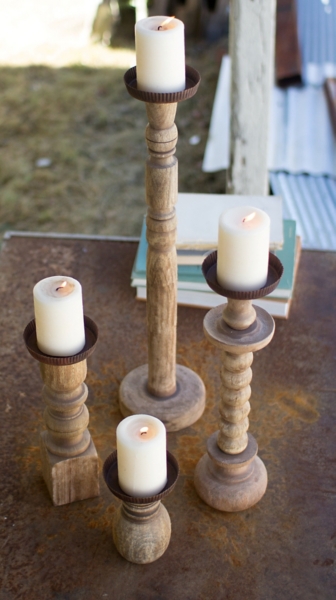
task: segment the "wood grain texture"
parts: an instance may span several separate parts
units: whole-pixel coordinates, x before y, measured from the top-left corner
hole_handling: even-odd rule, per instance
[[[149,414],[158,418],[163,422],[168,432],[178,431],[187,427],[194,423],[200,418],[204,411],[206,393],[204,384],[202,380],[195,372],[188,368],[181,365],[176,365],[176,391],[171,397],[159,399],[149,394],[147,385],[148,377],[148,365],[142,365],[129,373],[122,381],[119,392],[119,404],[121,413],[125,417],[135,414]]]
[[[219,411],[220,415],[219,430],[210,436],[207,443],[207,452],[197,464],[194,481],[197,492],[206,503],[219,510],[234,512],[247,509],[255,504],[264,495],[267,485],[267,470],[257,454],[257,444],[252,435],[248,433],[251,388],[253,352],[264,348],[271,340],[274,334],[274,320],[268,313],[259,307],[255,307],[256,318],[252,324],[242,329],[233,329],[224,319],[223,305],[209,311],[204,320],[204,332],[209,341],[223,351],[223,363],[220,374],[221,381]],[[251,314],[251,301],[237,300],[230,302],[230,321],[242,325],[241,315]],[[238,306],[241,301],[243,306]]]
[[[268,195],[268,181],[267,158],[270,94],[273,83],[275,31],[275,0],[232,0],[230,7],[230,19],[229,42],[232,65],[230,142],[230,164],[227,174],[227,194]]]
[[[166,509],[159,500],[149,504],[136,504],[125,502],[118,508],[113,520],[113,538],[116,548],[123,557],[132,563],[145,564],[153,562],[162,556],[169,544],[171,533],[171,523],[169,515]]]
[[[97,452],[91,437],[88,448],[81,455],[67,458],[57,456],[49,451],[46,442],[46,436],[47,432],[41,432],[40,445],[43,477],[54,505],[58,506],[98,496],[100,492],[99,485],[99,461]]]
[[[252,371],[250,367],[253,360],[253,352],[239,355],[223,352],[223,366],[221,370],[221,399],[219,408],[220,416],[220,428],[217,440],[217,443],[221,451],[231,454],[237,454],[243,451],[247,446],[248,441],[247,432],[249,424],[248,417],[250,410],[250,405],[249,400],[251,393],[250,383],[252,378]]]
[[[176,239],[176,219],[174,206],[177,200],[178,185],[177,176],[177,160],[174,155],[177,141],[177,129],[174,123],[177,105],[176,103],[164,105],[147,103],[146,106],[149,123],[146,129],[146,139],[149,155],[146,165],[146,201],[148,206],[147,219],[147,236],[148,244],[146,273],[147,279],[148,374],[148,391],[158,397],[171,396],[176,390],[176,337],[177,315],[177,264],[175,243]]]
[[[257,455],[257,444],[252,435],[248,433],[248,447],[238,455],[231,456],[219,450],[217,443],[217,431],[208,439],[207,448],[208,453],[201,458],[196,467],[194,481],[196,489],[200,497],[210,506],[218,510],[229,512],[236,512],[248,509],[259,501],[265,493],[267,486],[267,471],[262,461]]]
[[[88,395],[88,390],[84,381],[87,372],[86,359],[73,365],[59,366],[40,363],[40,370],[44,384],[42,392],[42,396],[46,404],[44,418],[47,430],[41,433],[41,450],[43,475],[55,506],[94,496],[99,495],[98,466],[98,457],[88,429],[89,415],[85,402]]]
[[[89,414],[85,404],[88,394],[88,390],[84,381],[86,374],[86,360],[73,365],[57,366],[40,363],[40,369],[44,385],[42,392],[43,399],[47,405],[44,414],[45,423],[47,427],[45,442],[49,451],[58,456],[71,457],[83,453],[90,444],[90,435],[87,429],[89,421]]]
[[[149,154],[146,164],[146,199],[147,207],[146,232],[148,244],[146,268],[147,306],[148,364],[136,368],[123,379],[119,392],[120,411],[124,417],[134,414],[149,414],[158,418],[165,424],[167,431],[177,431],[191,425],[202,415],[205,405],[205,388],[199,376],[188,368],[176,364],[177,293],[176,218],[175,209],[178,190],[178,165],[175,153],[178,134],[174,121],[177,107],[176,103],[159,104],[145,103],[149,123],[146,128],[146,142]]]
[[[254,323],[256,316],[256,312],[251,300],[240,300],[228,298],[223,310],[223,318],[226,324],[232,328],[236,330],[244,330]]]

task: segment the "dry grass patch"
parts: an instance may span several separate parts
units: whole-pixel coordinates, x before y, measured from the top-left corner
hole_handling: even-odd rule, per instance
[[[0,226],[2,232],[8,229],[113,235],[138,235],[145,210],[144,189],[144,164],[146,156],[144,133],[146,122],[145,106],[128,95],[123,84],[123,70],[112,68],[92,68],[79,66],[57,69],[41,66],[32,66],[25,68],[0,68],[1,95],[0,114]],[[219,68],[220,48],[199,44],[190,46],[187,63],[200,70],[203,79],[198,93],[192,100],[179,104],[176,121],[179,131],[177,154],[179,161],[179,188],[181,192],[198,192],[219,193],[224,191],[224,173],[211,175],[202,173],[201,167]],[[197,134],[202,141],[197,145],[189,145],[189,138]],[[47,158],[52,162],[46,167],[37,167],[40,158]]]

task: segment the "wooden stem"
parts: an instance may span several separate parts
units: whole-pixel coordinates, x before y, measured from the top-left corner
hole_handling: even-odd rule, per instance
[[[253,352],[240,355],[234,354],[227,352],[223,352],[223,366],[221,372],[221,400],[219,409],[221,418],[217,443],[220,450],[229,454],[238,454],[247,448],[248,440],[247,432],[249,424],[248,415],[250,411],[250,405],[249,400],[251,393],[250,382],[252,378],[252,371],[250,367],[253,360]]]
[[[174,121],[177,107],[177,103],[156,104],[147,102],[146,107],[149,122],[146,129],[146,139],[149,155],[146,165],[147,238],[148,242],[146,274],[147,282],[147,312],[148,364],[139,366],[126,375],[121,384],[119,392],[120,409],[124,417],[134,414],[150,414],[162,420],[168,431],[178,431],[194,423],[203,413],[205,406],[205,387],[200,377],[189,368],[176,364],[177,289],[176,226],[175,205],[177,201],[178,186],[177,171],[178,165],[175,152],[178,135]]]
[[[251,366],[253,359],[253,352],[260,350],[270,342],[274,333],[274,320],[267,312],[256,306],[254,310],[256,317],[250,326],[245,314],[252,314],[250,301],[238,300],[229,300],[229,320],[223,312],[223,306],[219,306],[209,311],[204,320],[204,332],[209,341],[223,351],[223,366],[221,370],[221,395],[219,407],[220,416],[219,431],[213,433],[208,440],[207,453],[199,461],[195,471],[195,486],[198,493],[205,502],[216,509],[226,511],[238,511],[247,509],[260,500],[267,489],[267,470],[257,454],[258,446],[252,435],[248,433],[250,405],[249,400],[251,393],[250,383],[252,378]],[[232,323],[241,324],[240,327],[233,328]],[[245,321],[245,327],[241,326]]]
[[[256,317],[256,312],[254,308],[251,300],[240,300],[236,299],[228,298],[228,302],[225,305],[223,311],[223,318],[226,324],[234,329],[238,330],[242,330],[246,329],[255,321]]]
[[[58,456],[67,457],[77,456],[85,452],[90,443],[90,435],[87,429],[89,421],[89,414],[85,403],[88,393],[87,387],[84,382],[87,371],[86,360],[72,365],[57,366],[40,363],[41,374],[44,384],[42,396],[47,406],[44,413],[44,417],[47,430],[45,438],[45,444],[49,451]]]
[[[148,391],[156,397],[170,397],[176,390],[176,354],[177,294],[177,265],[175,244],[176,238],[176,218],[174,206],[177,200],[178,183],[177,178],[177,160],[174,155],[177,141],[177,129],[174,123],[177,104],[157,104],[147,103],[146,106],[149,123],[146,129],[146,138],[149,154],[146,166],[146,201],[148,205],[147,220],[147,238],[148,242],[147,263],[147,316],[148,338]]]
[[[75,364],[67,365],[53,365],[40,363],[40,370],[44,384],[42,395],[47,406],[44,413],[44,417],[47,430],[41,433],[40,443],[43,475],[53,503],[57,506],[97,496],[99,495],[99,462],[96,450],[87,427],[89,420],[88,410],[84,404],[88,394],[88,389],[84,381],[87,371],[86,359]]]

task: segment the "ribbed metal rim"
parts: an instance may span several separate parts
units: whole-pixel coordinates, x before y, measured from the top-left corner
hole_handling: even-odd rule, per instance
[[[26,346],[30,354],[37,360],[42,363],[58,366],[64,366],[78,363],[88,358],[94,351],[98,338],[98,328],[94,321],[88,317],[84,315],[85,337],[86,341],[83,349],[80,353],[67,357],[56,357],[47,355],[40,351],[37,345],[36,334],[36,326],[35,319],[29,322],[24,331],[23,336]]]
[[[202,272],[210,288],[217,293],[222,296],[234,299],[239,299],[244,300],[261,298],[271,293],[277,286],[283,273],[283,265],[276,255],[269,253],[269,261],[267,282],[265,286],[255,291],[239,291],[227,290],[220,285],[217,280],[217,251],[214,251],[206,257],[202,265]]]
[[[158,501],[172,492],[176,484],[179,473],[179,467],[176,458],[167,450],[167,476],[168,480],[166,485],[160,493],[149,497],[135,497],[125,494],[120,487],[118,480],[117,457],[117,450],[115,450],[105,460],[103,467],[103,474],[106,485],[115,496],[123,501],[135,504],[147,504]]]
[[[189,66],[186,66],[186,89],[179,92],[163,93],[143,91],[137,88],[136,67],[133,67],[126,72],[124,76],[125,85],[130,95],[139,100],[150,103],[158,103],[162,104],[169,103],[174,103],[186,100],[194,96],[198,89],[201,79],[199,72],[195,69]]]

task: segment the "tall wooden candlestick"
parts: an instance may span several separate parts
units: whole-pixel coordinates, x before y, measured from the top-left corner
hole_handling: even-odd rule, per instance
[[[24,333],[24,338],[28,351],[40,364],[41,376],[44,384],[42,394],[46,407],[44,414],[46,430],[41,432],[40,443],[43,476],[54,505],[61,505],[85,499],[99,495],[99,465],[97,452],[87,427],[89,420],[89,414],[85,403],[88,393],[87,387],[84,382],[87,371],[86,359],[94,350],[98,335],[98,330],[94,322],[90,318],[84,317],[86,343],[83,350],[74,356],[64,357],[49,356],[41,352],[37,347],[35,321],[31,321],[27,326]]]
[[[148,245],[146,275],[147,281],[147,310],[148,364],[136,368],[125,377],[120,388],[120,410],[124,416],[142,413],[153,415],[158,418],[165,424],[167,431],[177,431],[192,424],[202,415],[205,405],[205,390],[203,382],[198,375],[186,367],[176,364],[177,286],[176,231],[176,217],[174,205],[177,201],[178,184],[177,175],[178,160],[174,157],[178,134],[174,121],[178,102],[191,97],[196,93],[200,80],[199,73],[187,66],[186,78],[187,88],[183,92],[165,93],[144,92],[136,88],[136,68],[130,69],[125,75],[126,87],[132,96],[145,102],[149,122],[146,129],[146,141],[149,153],[146,169],[147,235]]]
[[[228,303],[217,307],[209,311],[204,320],[204,332],[209,341],[223,351],[223,367],[221,371],[221,390],[219,408],[220,417],[219,430],[210,436],[207,443],[207,454],[203,456],[196,467],[195,476],[195,487],[201,498],[215,509],[231,512],[239,511],[249,508],[259,501],[266,491],[267,483],[267,472],[265,466],[257,454],[258,446],[253,436],[247,432],[249,424],[248,417],[250,410],[249,400],[251,393],[250,383],[252,378],[251,366],[254,352],[265,347],[272,339],[275,327],[273,318],[264,310],[252,305],[252,299],[267,295],[276,287],[282,274],[282,265],[275,255],[270,255],[267,285],[255,292],[236,292],[223,289],[218,282],[216,274],[217,252],[208,256],[203,265],[203,272],[210,287],[219,294],[228,297]]]

